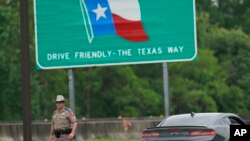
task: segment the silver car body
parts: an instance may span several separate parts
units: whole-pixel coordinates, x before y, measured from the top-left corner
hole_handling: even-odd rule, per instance
[[[232,113],[190,113],[188,114],[184,114],[174,115],[169,117],[165,119],[155,127],[145,129],[142,133],[142,141],[190,141],[188,140],[197,141],[206,141],[228,141],[230,137],[230,125],[246,125],[246,122],[241,118],[237,115]],[[203,132],[204,134],[202,135],[195,134],[196,132],[194,131],[206,131],[208,132]],[[205,135],[205,134],[210,133],[211,131],[211,135]]]

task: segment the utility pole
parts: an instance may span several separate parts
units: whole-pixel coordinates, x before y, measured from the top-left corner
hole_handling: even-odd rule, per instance
[[[22,93],[23,101],[22,99],[23,105],[23,140],[26,141],[31,141],[32,137],[31,130],[31,107],[30,88],[30,79],[29,60],[29,43],[28,16],[28,0],[20,0],[20,18],[21,38],[21,56],[22,76]]]

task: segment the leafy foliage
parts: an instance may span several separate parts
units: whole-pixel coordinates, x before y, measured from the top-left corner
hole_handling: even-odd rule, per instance
[[[227,112],[231,112],[245,114],[249,113],[250,101],[250,74],[248,70],[250,70],[250,31],[249,25],[250,1],[236,0],[200,0],[196,2],[197,37],[198,43],[198,55],[195,61],[185,62],[168,63],[170,92],[170,106],[171,114],[184,113],[192,111],[197,112],[208,112],[212,111]],[[85,117],[89,118],[104,117],[116,117],[120,115],[129,117],[152,116],[164,115],[163,73],[162,64],[127,65],[121,66],[80,68],[74,69],[75,75],[76,101],[76,111],[77,117]],[[0,120],[20,120],[22,116],[21,74],[20,55],[20,46],[19,1],[8,0],[0,1],[0,75],[0,97],[0,105],[3,109],[0,114]],[[55,108],[54,100],[57,94],[63,94],[67,99],[68,95],[68,74],[66,69],[50,70],[35,70],[35,64],[34,26],[32,6],[32,1],[30,0],[30,19],[29,23],[30,29],[30,71],[32,114],[33,119],[39,120],[50,117]]]

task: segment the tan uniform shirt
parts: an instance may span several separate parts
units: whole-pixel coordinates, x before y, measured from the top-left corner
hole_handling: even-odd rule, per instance
[[[71,125],[73,122],[77,122],[77,120],[72,110],[68,108],[65,107],[63,111],[61,112],[60,113],[57,109],[54,113],[52,117],[52,121],[54,124],[54,129],[64,129],[68,127],[71,127]]]

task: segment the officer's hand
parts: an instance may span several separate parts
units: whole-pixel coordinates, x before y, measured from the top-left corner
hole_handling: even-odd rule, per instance
[[[74,133],[70,133],[68,137],[71,141],[74,137]]]

